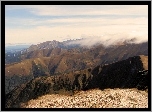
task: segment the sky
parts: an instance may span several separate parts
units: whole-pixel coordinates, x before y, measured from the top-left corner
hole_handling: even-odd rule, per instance
[[[48,41],[56,40],[61,42],[66,40],[73,39],[86,38],[90,39],[89,42],[94,41],[100,41],[105,42],[105,40],[110,40],[110,43],[113,43],[115,41],[127,39],[136,38],[138,42],[148,41],[148,5],[6,5],[5,8],[5,45],[14,44],[36,44]]]

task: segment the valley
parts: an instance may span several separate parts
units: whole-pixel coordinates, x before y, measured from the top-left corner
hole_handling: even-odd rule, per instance
[[[59,94],[74,95],[75,91],[86,90],[98,88],[102,90],[109,88],[113,89],[116,88],[137,88],[141,90],[145,90],[148,89],[148,84],[147,80],[148,76],[148,45],[147,41],[146,43],[136,44],[131,44],[117,45],[110,47],[105,47],[102,45],[95,46],[91,48],[80,47],[70,48],[68,49],[56,47],[51,49],[51,51],[44,49],[36,49],[29,52],[25,52],[19,56],[24,57],[22,60],[5,65],[5,81],[6,103],[6,107],[9,108],[11,107],[16,108],[20,107],[20,104],[47,94]],[[142,76],[143,73],[147,75]],[[47,55],[49,51],[49,55]]]
[[[89,68],[93,68],[101,64],[101,65],[114,63],[118,61],[124,60],[128,58],[133,56],[144,55],[148,56],[148,43],[134,44],[129,44],[119,45],[111,47],[105,47],[102,45],[98,45],[91,48],[88,48],[75,45],[75,49],[70,47],[63,48],[59,46],[64,44],[55,41],[51,41],[53,42],[45,42],[34,46],[46,46],[48,47],[44,47],[47,49],[40,49],[39,47],[34,50],[32,46],[25,50],[23,54],[17,54],[14,60],[14,55],[13,55],[9,57],[6,57],[6,59],[10,64],[5,64],[5,78],[6,76],[5,83],[6,81],[5,86],[6,91],[5,92],[7,93],[15,87],[32,79],[41,76],[50,76],[60,74],[69,73],[69,72],[81,70]],[[56,46],[55,48],[48,49],[49,47],[47,46]],[[16,61],[16,57],[19,57],[20,60]],[[9,58],[10,59],[12,60],[9,62]],[[29,51],[27,49],[32,49]]]
[[[22,2],[2,1],[2,22],[1,29],[3,29],[1,37],[4,41],[5,45],[5,61],[3,58],[5,69],[1,76],[2,87],[4,88],[2,91],[2,110],[7,111],[11,110],[11,111],[20,109],[27,110],[24,108],[38,108],[38,112],[42,108],[96,108],[100,109],[105,108],[116,108],[122,110],[119,108],[129,108],[129,112],[133,108],[145,109],[146,111],[151,109],[149,103],[151,95],[151,71],[150,66],[151,56],[150,58],[151,50],[150,40],[151,36],[150,31],[151,15],[149,14],[151,7],[151,1],[136,1],[135,3],[131,1],[119,2],[115,1],[110,3],[105,1],[101,2],[94,1],[94,4],[89,1],[85,2],[80,2],[81,4],[77,5],[76,1],[71,2],[75,4],[69,4],[61,2],[50,1],[48,2],[44,1],[43,4],[41,1],[33,2],[41,5],[39,5],[26,3],[25,1]]]

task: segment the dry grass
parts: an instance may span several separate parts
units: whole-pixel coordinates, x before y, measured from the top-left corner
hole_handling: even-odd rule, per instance
[[[55,94],[49,95],[45,95],[33,100],[33,99],[27,102],[22,104],[22,108],[148,108],[148,93],[144,91],[140,91],[136,89],[105,89],[104,91],[97,89],[92,89],[94,90],[82,91],[76,93],[72,96],[61,95]]]
[[[148,56],[140,55],[141,60],[143,64],[144,69],[147,70],[148,70]]]

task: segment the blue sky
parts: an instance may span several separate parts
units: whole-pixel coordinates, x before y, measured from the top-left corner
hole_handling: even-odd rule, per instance
[[[5,26],[5,37],[6,45],[10,43],[13,44],[19,44],[23,43],[30,44],[36,44],[41,42],[54,40],[63,41],[68,39],[85,38],[89,37],[93,38],[95,37],[99,37],[99,39],[107,40],[109,37],[115,40],[120,40],[123,38],[129,38],[138,37],[140,41],[144,41],[148,39],[148,6],[144,5],[110,5],[89,5],[39,5],[41,6],[35,5],[7,5],[5,15],[6,15],[5,20],[6,21]]]

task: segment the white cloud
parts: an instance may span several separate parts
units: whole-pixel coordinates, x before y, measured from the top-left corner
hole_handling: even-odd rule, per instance
[[[24,42],[29,43],[35,43],[47,41],[51,40],[55,40],[62,41],[66,39],[68,35],[73,39],[80,38],[82,34],[87,35],[92,35],[96,36],[107,35],[104,37],[109,38],[115,38],[117,37],[113,34],[119,34],[123,35],[123,34],[125,35],[121,37],[124,38],[128,38],[124,36],[129,33],[130,37],[138,37],[136,38],[144,37],[148,40],[148,36],[147,25],[110,25],[102,26],[100,25],[94,26],[94,24],[89,23],[91,24],[85,25],[72,25],[51,27],[45,26],[39,26],[35,28],[31,29],[6,29],[6,42],[9,43],[20,43]],[[136,32],[131,32],[134,31]],[[108,36],[110,37],[107,37]]]
[[[53,19],[44,19],[42,20],[34,18],[32,19],[27,18],[23,19],[13,18],[6,18],[6,23],[7,25],[12,24],[22,26],[20,25],[25,26],[30,26],[34,25],[39,26],[43,25],[44,27],[44,25],[48,26],[51,25],[58,26],[67,25],[65,26],[70,25],[78,25],[82,26],[84,25],[88,26],[89,25],[93,25],[93,24],[97,26],[102,25],[148,25],[148,19],[146,17],[130,18],[119,18],[115,19],[107,18],[97,17],[95,18],[63,18],[57,19],[59,18]]]
[[[101,36],[91,36],[85,35],[84,34],[83,39],[71,42],[72,43],[67,43],[70,44],[80,44],[81,46],[85,46],[90,47],[94,45],[101,44],[102,44],[106,47],[111,46],[109,45],[113,45],[124,42],[124,41],[128,41],[128,42],[132,39],[136,39],[132,42],[135,43],[139,43],[146,42],[148,41],[148,37],[147,39],[146,34],[142,33],[139,34],[135,33],[137,34],[128,33],[122,32],[124,33],[112,34],[107,34],[109,33],[104,34]]]
[[[51,40],[55,40],[62,41],[68,38],[74,39],[79,38],[83,35],[87,37],[91,35],[92,37],[96,36],[98,37],[102,37],[102,38],[105,43],[107,39],[113,38],[113,40],[109,40],[108,44],[118,40],[122,40],[122,38],[126,39],[135,37],[140,38],[139,41],[141,40],[143,41],[148,38],[148,6],[141,5],[141,6],[137,5],[137,6],[132,5],[126,6],[92,6],[94,5],[88,6],[66,6],[68,5],[62,6],[64,5],[58,6],[54,5],[36,6],[31,5],[29,6],[24,5],[22,6],[12,6],[6,7],[7,10],[11,10],[28,9],[32,14],[37,15],[44,18],[35,17],[30,18],[30,17],[26,18],[10,17],[6,17],[6,30],[5,35],[6,43],[35,43],[47,41]],[[46,16],[65,16],[61,18],[45,18],[45,15]],[[90,40],[83,42],[87,44],[91,42],[93,43],[100,40],[95,40],[94,42]],[[70,16],[73,15],[83,15],[83,17],[76,17]],[[104,15],[102,16],[104,17],[98,16],[91,16],[93,15]],[[88,17],[84,17],[86,15],[91,15]],[[139,15],[136,18],[135,15]],[[119,15],[118,17],[114,15]],[[112,17],[116,17],[117,18],[112,18]],[[104,35],[104,38],[101,36]],[[103,16],[107,15],[106,17]]]
[[[107,5],[103,6],[104,5],[84,5],[86,6],[82,5],[76,6],[77,5],[68,6],[70,5],[59,6],[56,5],[52,6],[37,6],[39,7],[35,6],[36,7],[30,6],[32,7],[32,11],[31,12],[38,15],[54,15],[58,16],[65,15],[110,15],[108,14],[116,15],[114,14],[121,15],[148,15],[148,6],[144,5],[115,5],[111,6]]]

